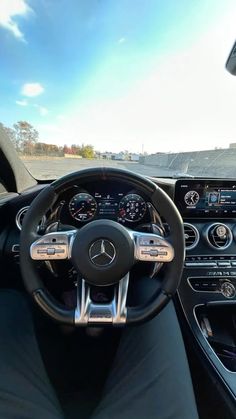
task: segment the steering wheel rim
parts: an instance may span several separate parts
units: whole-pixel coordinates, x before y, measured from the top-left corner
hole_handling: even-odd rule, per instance
[[[48,293],[41,279],[36,265],[31,253],[32,246],[40,237],[37,233],[38,223],[47,210],[51,208],[56,201],[60,193],[74,185],[85,182],[101,180],[110,180],[123,181],[128,183],[145,194],[156,209],[165,219],[170,229],[169,242],[163,243],[173,247],[174,251],[173,259],[167,264],[165,271],[165,277],[162,282],[162,286],[144,305],[136,307],[124,307],[124,301],[120,301],[119,313],[113,319],[108,319],[107,323],[116,325],[133,324],[138,324],[151,319],[159,313],[169,301],[177,290],[182,274],[185,252],[183,221],[175,205],[168,195],[154,183],[150,180],[132,172],[126,170],[113,168],[100,168],[102,167],[82,170],[65,176],[55,181],[45,188],[33,201],[25,217],[22,228],[20,242],[20,267],[24,283],[27,290],[36,302],[47,315],[57,321],[65,324],[76,325],[81,325],[96,324],[100,323],[99,318],[92,321],[78,322],[78,310],[82,311],[80,306],[72,310],[67,309],[63,305],[56,301],[52,295]],[[123,293],[127,293],[128,285],[128,274],[120,278],[118,301]],[[83,293],[87,293],[86,280],[83,284]],[[106,321],[102,321],[102,325],[106,324]]]

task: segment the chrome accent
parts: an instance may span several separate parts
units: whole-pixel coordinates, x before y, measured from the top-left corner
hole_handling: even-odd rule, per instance
[[[234,296],[230,297],[225,296],[222,291],[221,288],[222,284],[224,283],[228,283],[234,285],[231,281],[232,277],[234,279],[236,278],[234,276],[226,278],[227,277],[221,276],[211,276],[213,277],[207,276],[190,276],[188,277],[187,278],[187,282],[193,292],[198,293],[215,293],[220,294],[225,298],[234,298],[236,294],[236,292]],[[215,280],[219,280],[219,282],[220,288],[216,290],[200,290],[194,289],[190,281],[190,279],[204,279],[206,280],[212,278],[212,280],[217,279]],[[226,301],[224,300],[223,300],[224,302]]]
[[[51,260],[45,260],[44,262],[46,267],[54,277],[58,277],[58,275],[56,271],[54,269],[51,262],[49,261]]]
[[[72,230],[70,231],[49,233],[44,235],[31,244],[30,251],[30,255],[33,260],[56,260],[67,259],[71,258],[71,254],[72,244],[77,230]]]
[[[202,261],[196,262],[198,261],[194,262],[190,262],[189,261],[185,262],[185,267],[211,267],[209,268],[214,267],[218,267],[217,262],[210,262],[212,261],[206,262],[208,261],[204,262]]]
[[[118,324],[126,324],[127,311],[126,304],[129,281],[129,273],[127,273],[120,281],[118,285],[114,289],[114,298],[110,303],[106,304],[101,304],[95,303],[91,300],[90,295],[90,287],[84,279],[78,280],[77,291],[77,306],[75,312],[75,324],[84,325],[93,323],[95,324],[99,323]]]
[[[23,214],[27,212],[30,207],[31,206],[26,206],[22,208],[17,212],[15,219],[16,224],[17,228],[21,231],[22,227],[22,223],[21,223],[20,219],[22,215]],[[40,220],[39,226],[40,228],[40,225],[45,224],[46,220],[46,218],[44,215],[41,221]]]
[[[12,253],[19,253],[20,251],[20,244],[13,244],[12,249],[11,248]]]
[[[209,245],[209,246],[215,250],[224,250],[228,248],[232,243],[233,239],[233,235],[229,227],[225,224],[220,222],[215,222],[217,223],[213,223],[208,226],[206,232],[206,238]],[[212,227],[217,226],[219,226],[220,225],[224,227],[225,227],[229,235],[229,241],[226,245],[221,247],[217,247],[212,244],[209,239],[209,231]]]
[[[227,231],[226,227],[221,224],[216,228],[217,235],[220,237],[224,237],[226,235]]]
[[[164,234],[165,231],[165,228],[163,224],[160,216],[156,209],[151,202],[147,202],[147,207],[149,211],[153,224],[154,223],[158,225],[160,225],[161,228]]]
[[[153,264],[155,265],[154,266],[151,272],[150,277],[151,278],[155,278],[156,276],[163,266],[163,263],[157,262]]]
[[[23,229],[22,228],[22,225],[20,221],[20,218],[25,211],[26,213],[29,208],[29,206],[28,206],[21,208],[17,213],[15,219],[16,224],[19,230]]]
[[[231,282],[224,280],[224,282],[222,282],[220,290],[221,293],[225,298],[230,299],[234,298],[236,294],[236,290],[234,284]]]
[[[163,236],[165,235],[165,228],[160,216],[158,212],[151,202],[147,202],[147,208],[148,208],[152,223],[153,225],[153,223],[156,225],[160,232],[160,235]],[[152,272],[150,275],[150,278],[154,278],[163,266],[163,263],[157,262],[155,262],[153,267]]]
[[[211,326],[208,318],[207,317],[203,317],[202,321],[201,322],[201,326],[202,332],[206,338],[211,337],[213,337],[213,334]]]
[[[202,279],[200,278],[205,279],[211,278],[211,277],[202,276],[198,276],[194,277],[191,276],[187,278],[187,282],[190,287],[191,288],[193,292],[200,293],[216,293],[221,294],[219,290],[200,290],[194,289],[190,281],[190,279]],[[221,277],[212,277],[212,280],[213,279],[224,279]]]
[[[139,232],[128,230],[129,233],[134,242],[135,247],[134,252],[135,259],[140,261],[155,262],[171,262],[174,257],[174,248],[166,239],[161,236],[156,234]]]
[[[111,264],[114,260],[116,256],[116,250],[113,244],[109,240],[105,239],[99,239],[92,243],[92,244],[89,249],[89,255],[90,259],[94,265],[101,267],[102,266],[107,266]],[[99,263],[99,258],[102,256],[102,263]],[[98,249],[96,250],[97,247],[99,247],[99,251]],[[104,260],[105,263],[103,263]]]
[[[187,247],[185,243],[185,249],[187,250],[191,250],[195,248],[198,244],[200,239],[200,235],[198,229],[192,224],[188,223],[184,223],[184,228],[185,226],[191,228],[192,228],[196,236],[195,242],[191,245]]]
[[[203,254],[194,254],[189,257],[211,257],[216,255],[212,254],[205,254],[205,252],[203,256]],[[223,256],[225,259],[223,260],[229,260],[230,258],[231,257],[236,255],[233,253],[230,254],[218,255],[216,257],[220,256],[219,257]],[[236,262],[236,258],[235,260],[232,260],[232,262]]]
[[[45,231],[45,233],[49,233],[55,231],[59,230],[58,229],[59,223],[57,220],[56,222],[54,222],[48,225]]]

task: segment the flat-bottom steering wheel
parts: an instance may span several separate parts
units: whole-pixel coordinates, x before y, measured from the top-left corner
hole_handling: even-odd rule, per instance
[[[150,180],[128,171],[112,168],[93,168],[76,172],[63,177],[50,184],[33,201],[24,220],[21,233],[20,254],[20,265],[23,278],[26,288],[36,302],[45,313],[52,318],[62,323],[77,326],[108,324],[118,325],[136,324],[149,320],[159,313],[170,300],[176,291],[182,274],[185,251],[183,224],[181,217],[173,202],[165,192]],[[95,183],[100,180],[120,181],[138,190],[147,196],[153,206],[168,225],[169,234],[167,238],[160,235],[130,230],[117,222],[105,219],[92,221],[78,230],[59,231],[41,235],[37,232],[40,220],[56,201],[61,193],[74,185],[90,182]],[[77,294],[77,304],[75,309],[68,309],[56,300],[45,288],[38,269],[36,260],[65,260],[69,258],[82,280],[78,281]],[[161,286],[145,304],[135,307],[127,307],[127,295],[129,283],[129,273],[132,267],[137,261],[148,262],[162,262],[165,266]],[[90,289],[92,285],[104,287],[114,285],[114,296],[111,302],[106,304],[95,303],[91,298]]]

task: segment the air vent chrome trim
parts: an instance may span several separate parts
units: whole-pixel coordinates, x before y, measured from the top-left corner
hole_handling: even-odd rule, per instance
[[[217,250],[219,251],[227,249],[232,243],[233,239],[233,236],[232,231],[231,231],[229,226],[225,224],[220,222],[215,222],[217,223],[213,223],[208,226],[206,232],[206,238],[209,246],[215,250]],[[209,236],[209,232],[212,227],[218,226],[221,225],[225,227],[227,231],[229,236],[229,240],[227,244],[223,246],[219,247],[214,246],[210,241]]]
[[[20,219],[23,213],[24,213],[25,211],[26,213],[29,208],[29,206],[26,206],[22,208],[17,212],[15,219],[16,225],[21,232],[22,226],[22,222],[21,224]]]
[[[21,231],[22,227],[22,224],[20,220],[22,216],[22,214],[26,213],[28,211],[29,207],[30,206],[24,206],[26,207],[22,207],[17,213],[15,218],[15,222],[18,229]],[[45,224],[46,220],[46,218],[44,215],[43,217],[39,224],[39,227],[44,224]]]
[[[192,245],[188,246],[187,247],[185,243],[185,249],[187,250],[191,250],[195,248],[198,244],[200,239],[200,235],[198,229],[192,224],[188,223],[184,223],[184,228],[187,227],[191,228],[194,231],[195,235],[195,241]]]

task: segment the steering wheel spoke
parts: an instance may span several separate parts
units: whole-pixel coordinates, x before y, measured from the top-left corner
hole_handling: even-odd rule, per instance
[[[119,282],[118,284],[114,286],[114,295],[112,300],[108,303],[96,303],[92,301],[91,296],[91,288],[89,284],[83,279],[78,281],[77,288],[77,306],[75,312],[75,324],[79,325],[96,324],[110,324],[117,325],[126,323],[127,313],[126,303],[129,281],[129,273],[127,273]]]
[[[135,244],[134,249],[135,255],[135,259],[139,261],[150,262],[162,262],[160,263],[171,262],[174,258],[174,249],[172,245],[168,240],[157,234],[141,232],[132,231],[130,230],[129,232]]]
[[[74,238],[77,230],[68,230],[70,231],[55,232],[49,233],[44,235],[32,243],[30,247],[30,255],[33,260],[59,260],[70,259],[71,255],[71,250]]]

